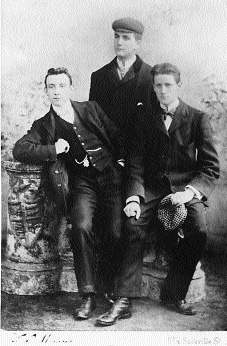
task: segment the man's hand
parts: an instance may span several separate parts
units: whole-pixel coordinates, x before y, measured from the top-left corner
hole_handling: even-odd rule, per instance
[[[65,152],[66,153],[68,152],[70,147],[68,142],[65,140],[60,138],[55,144],[56,152],[58,154]]]
[[[173,204],[184,204],[188,202],[193,199],[194,195],[194,193],[191,189],[187,188],[184,192],[177,192],[173,194],[172,193],[171,199]]]
[[[124,209],[124,211],[127,217],[131,217],[135,216],[136,219],[139,219],[141,213],[141,209],[139,203],[135,202],[131,201],[133,202],[129,202]]]

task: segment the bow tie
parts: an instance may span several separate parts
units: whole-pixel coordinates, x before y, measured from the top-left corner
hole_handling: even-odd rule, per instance
[[[168,115],[172,118],[173,118],[175,110],[169,111],[165,111],[167,110],[162,109],[162,114],[165,122],[165,120],[166,120]]]

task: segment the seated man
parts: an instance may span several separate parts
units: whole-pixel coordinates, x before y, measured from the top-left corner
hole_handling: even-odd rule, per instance
[[[118,242],[120,237],[123,216],[122,185],[122,159],[124,155],[119,131],[98,105],[97,103],[92,101],[80,102],[71,101],[70,97],[73,89],[71,77],[66,68],[50,68],[45,78],[45,89],[51,103],[50,111],[43,117],[35,121],[27,134],[17,141],[13,150],[14,158],[19,161],[34,164],[43,164],[44,170],[49,178],[49,184],[46,191],[51,193],[52,197],[57,205],[58,212],[62,214],[70,214],[72,226],[70,242],[74,258],[75,270],[79,293],[83,298],[81,308],[76,311],[75,318],[80,319],[86,319],[90,317],[96,305],[95,300],[96,286],[96,257],[95,244],[97,227],[93,227],[95,216],[104,217],[105,227],[105,256],[106,265],[109,269],[109,277],[110,283],[114,278],[119,257],[119,246]],[[68,190],[70,192],[72,202],[69,209],[67,205]]]
[[[131,147],[131,151],[127,167],[129,175],[127,185],[127,204],[124,210],[127,216],[125,231],[127,249],[124,260],[122,261],[121,274],[118,284],[118,301],[113,305],[112,309],[98,319],[98,324],[106,326],[113,324],[120,318],[131,317],[131,306],[129,298],[140,296],[141,287],[144,240],[148,232],[159,231],[163,233],[161,226],[157,219],[160,201],[166,196],[171,194],[172,204],[185,204],[187,211],[187,216],[182,227],[185,238],[180,238],[178,247],[161,291],[161,299],[164,304],[171,304],[178,313],[189,315],[195,315],[195,309],[184,301],[197,264],[201,257],[206,241],[206,232],[207,228],[205,216],[208,198],[214,188],[219,175],[219,160],[214,145],[211,128],[206,114],[185,104],[177,95],[181,86],[180,77],[180,72],[178,68],[168,63],[153,66],[152,72],[153,86],[159,102],[155,105],[151,103],[138,106],[138,113],[132,118],[137,132]]]

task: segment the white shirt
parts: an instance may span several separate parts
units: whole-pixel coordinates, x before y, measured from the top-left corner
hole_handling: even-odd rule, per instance
[[[53,105],[52,106],[57,115],[59,115],[61,118],[70,123],[73,123],[74,121],[74,111],[71,103],[69,99],[62,107],[58,107]]]
[[[164,105],[160,103],[160,107],[168,112],[170,112],[175,111],[179,104],[179,99],[177,98],[176,100],[167,107]],[[172,122],[172,117],[168,115],[167,114],[166,120],[164,120],[165,125],[167,130],[168,130]]]

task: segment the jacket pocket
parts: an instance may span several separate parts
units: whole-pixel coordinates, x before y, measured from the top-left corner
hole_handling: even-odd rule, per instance
[[[193,142],[187,145],[180,145],[180,150],[183,155],[190,157],[190,159],[195,160],[196,160],[196,149],[195,142]]]

